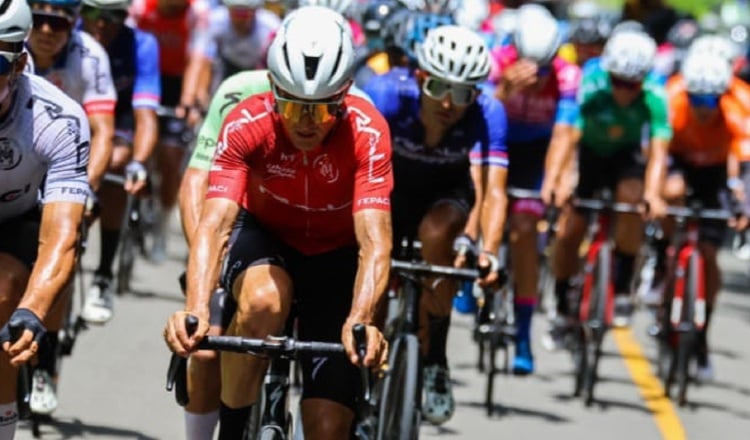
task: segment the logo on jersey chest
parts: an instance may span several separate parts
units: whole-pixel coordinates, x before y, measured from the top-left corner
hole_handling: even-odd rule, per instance
[[[20,189],[16,189],[8,191],[0,195],[0,202],[11,202],[16,200],[25,194],[29,192],[31,185],[27,184],[24,188]]]
[[[340,173],[338,168],[334,162],[330,158],[327,154],[323,154],[316,157],[313,161],[313,168],[316,172],[316,176],[324,183],[333,183],[337,181]]]
[[[17,167],[23,156],[20,148],[14,139],[8,138],[0,138],[0,170],[11,170]]]

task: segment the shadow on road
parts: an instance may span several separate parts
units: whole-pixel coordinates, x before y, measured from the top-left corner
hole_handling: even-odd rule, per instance
[[[609,399],[605,396],[596,396],[595,392],[595,398],[593,403],[590,408],[592,410],[598,409],[604,411],[611,409],[623,409],[635,411],[646,414],[651,414],[651,411],[646,407],[640,404],[633,403],[614,400]],[[551,396],[558,401],[571,403],[572,402],[578,402],[583,407],[585,407],[583,401],[579,398],[572,396],[572,394],[555,394]]]
[[[496,403],[493,408],[494,416],[490,419],[497,419],[509,416],[515,416],[535,418],[541,419],[548,422],[559,423],[566,423],[571,421],[570,419],[556,414],[535,409],[524,408],[516,406],[510,406]],[[485,411],[485,407],[484,402],[470,401],[465,401],[456,403],[460,406],[477,409]]]
[[[146,435],[137,431],[107,426],[88,425],[79,419],[65,420],[55,419],[49,421],[43,422],[40,427],[42,438],[49,440],[75,438],[90,438],[94,437],[105,438],[123,438],[143,440],[159,440],[158,438]],[[21,423],[20,428],[30,431],[30,425],[27,423]]]

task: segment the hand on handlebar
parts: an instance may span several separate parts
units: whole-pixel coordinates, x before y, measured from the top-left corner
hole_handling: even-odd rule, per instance
[[[488,287],[498,282],[499,278],[499,273],[500,267],[498,258],[495,254],[487,251],[482,251],[478,257],[478,263],[477,265],[480,271],[480,278],[476,281],[480,287]]]
[[[14,366],[22,365],[32,359],[36,354],[39,348],[39,343],[46,332],[46,329],[37,315],[29,309],[21,308],[14,311],[9,320],[0,331],[0,341],[2,348],[11,358],[11,364]]]
[[[166,343],[170,350],[182,357],[187,357],[190,353],[196,349],[197,345],[207,333],[209,329],[208,312],[202,313],[182,311],[177,311],[169,318],[165,327],[163,335]],[[195,329],[188,329],[186,323],[187,319],[194,319],[197,318],[197,325]]]
[[[146,185],[148,173],[144,164],[135,160],[131,160],[125,168],[125,172],[126,180],[124,186],[125,191],[131,194],[136,194],[142,190]]]
[[[645,195],[644,200],[646,207],[644,214],[645,218],[649,220],[655,220],[664,218],[667,214],[668,206],[662,197],[658,196],[653,196]]]
[[[457,236],[453,243],[453,249],[456,253],[453,266],[459,268],[467,267],[476,257],[477,250],[476,247],[476,241],[466,234],[462,234]]]
[[[388,353],[388,344],[383,335],[378,328],[373,325],[365,325],[367,347],[364,362],[364,366],[369,367],[376,367],[383,364],[387,361]],[[342,329],[342,334],[341,339],[350,360],[354,365],[360,365],[361,362],[357,353],[357,345],[354,339],[352,330],[357,321],[349,318],[345,323]]]

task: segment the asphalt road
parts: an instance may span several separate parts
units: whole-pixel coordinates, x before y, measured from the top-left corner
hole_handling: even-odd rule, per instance
[[[476,347],[470,341],[471,318],[455,314],[449,340],[449,351],[457,410],[453,419],[441,427],[423,425],[423,438],[464,439],[487,439],[510,438],[517,440],[551,438],[558,440],[678,439],[745,440],[750,438],[750,343],[750,279],[747,274],[750,263],[738,261],[724,252],[725,283],[710,338],[717,377],[715,383],[690,389],[689,406],[680,408],[661,397],[660,385],[651,372],[656,348],[644,330],[651,320],[646,312],[638,312],[632,330],[609,332],[604,343],[605,354],[599,370],[602,377],[596,391],[597,401],[590,409],[571,397],[572,382],[570,357],[565,352],[549,353],[542,348],[539,339],[546,326],[545,318],[538,314],[533,327],[537,373],[530,377],[498,376],[496,383],[496,415],[488,419],[483,406],[485,379],[475,368]],[[175,279],[182,269],[186,251],[175,220],[169,239],[169,260],[158,267],[139,260],[133,285],[136,292],[117,299],[115,318],[105,326],[92,328],[81,335],[72,357],[65,359],[59,390],[60,405],[52,422],[42,425],[43,439],[184,439],[183,416],[172,395],[165,392],[165,374],[169,355],[160,333],[168,315],[182,306],[182,298]],[[92,245],[84,260],[87,268],[93,267],[98,250],[93,236]],[[32,438],[28,427],[22,423],[15,438],[22,440]]]

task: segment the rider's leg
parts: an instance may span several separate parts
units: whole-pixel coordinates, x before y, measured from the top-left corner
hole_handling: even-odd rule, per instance
[[[514,307],[517,331],[516,338],[516,355],[514,359],[513,371],[517,374],[528,374],[533,372],[534,368],[530,334],[532,318],[538,295],[538,270],[539,256],[537,247],[538,241],[537,223],[541,212],[518,211],[514,208],[519,205],[516,201],[510,221],[510,234],[511,256],[514,286]]]
[[[221,384],[220,356],[216,351],[202,350],[191,355],[188,362],[187,379],[189,402],[185,407],[186,440],[209,440],[213,438],[215,428],[219,419]],[[223,330],[219,327],[212,325],[209,329],[208,335],[223,335]]]
[[[5,325],[21,299],[30,275],[29,267],[16,258],[6,253],[0,253],[0,325]],[[8,419],[8,423],[0,425],[0,440],[13,440],[17,419],[16,391],[17,383],[17,369],[11,366],[9,357],[4,351],[0,350],[0,408]]]
[[[615,326],[629,326],[633,307],[630,297],[631,284],[635,262],[635,257],[640,249],[643,233],[643,221],[641,215],[636,213],[620,213],[615,216],[615,232],[614,271],[613,275],[616,298],[615,311]],[[639,178],[624,178],[617,183],[615,194],[615,201],[623,203],[636,204],[641,202],[643,198],[643,181]]]
[[[297,316],[297,330],[300,339],[327,342],[340,342],[342,338],[342,328],[351,311],[352,295],[358,264],[358,248],[351,247],[299,259],[293,270]],[[349,438],[357,398],[361,390],[360,370],[344,357],[334,357],[302,356],[301,361],[303,384],[301,407],[305,439],[318,440]],[[320,273],[328,273],[327,277],[320,277]]]
[[[557,303],[557,315],[563,317],[569,316],[573,311],[569,309],[568,293],[570,289],[571,278],[575,276],[579,269],[579,248],[586,231],[586,217],[576,210],[570,207],[565,207],[560,218],[560,227],[557,232],[552,263],[552,268],[555,278],[555,291]]]
[[[450,385],[448,363],[446,352],[448,335],[453,298],[458,288],[458,282],[439,277],[428,280],[429,286],[422,294],[420,308],[421,345],[424,356],[424,385],[426,399],[424,407],[425,418],[434,423],[443,423],[451,417],[455,406]],[[455,238],[462,230],[466,222],[468,210],[457,201],[445,201],[437,203],[431,207],[423,218],[418,229],[418,236],[422,244],[422,257],[428,263],[440,265],[452,265],[454,256],[452,245]]]

